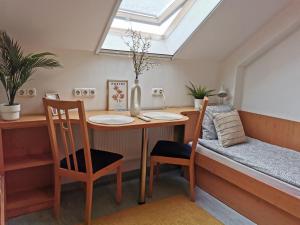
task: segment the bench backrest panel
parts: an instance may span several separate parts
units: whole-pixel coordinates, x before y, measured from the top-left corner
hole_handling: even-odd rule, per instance
[[[258,139],[265,142],[283,147],[289,148],[300,152],[300,122],[292,121],[273,117],[254,113],[243,111],[239,111],[240,116],[243,124],[246,135],[253,138]]]

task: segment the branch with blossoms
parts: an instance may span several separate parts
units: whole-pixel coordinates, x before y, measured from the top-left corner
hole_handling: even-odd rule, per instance
[[[152,61],[149,56],[149,50],[151,46],[151,39],[146,37],[143,37],[140,32],[131,29],[127,30],[126,35],[123,39],[125,43],[129,48],[130,52],[130,55],[132,59],[134,70],[136,76],[136,80],[144,71],[147,71],[153,68],[157,64]]]

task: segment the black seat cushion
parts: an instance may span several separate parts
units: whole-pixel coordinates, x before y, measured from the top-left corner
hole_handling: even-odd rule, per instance
[[[183,144],[171,141],[158,141],[153,149],[151,153],[151,156],[160,156],[177,158],[190,159],[191,151],[191,146],[187,144]]]
[[[91,149],[91,158],[92,162],[93,172],[94,173],[107,166],[123,158],[123,156],[119,154],[100,150]],[[78,164],[78,170],[81,172],[86,172],[86,167],[85,162],[84,151],[85,150],[81,149],[77,151],[76,152],[76,156]],[[63,168],[68,169],[67,165],[67,161],[65,157],[64,159],[61,160],[60,164],[61,168]],[[75,170],[73,158],[72,154],[71,153],[69,157],[72,171],[73,170]]]

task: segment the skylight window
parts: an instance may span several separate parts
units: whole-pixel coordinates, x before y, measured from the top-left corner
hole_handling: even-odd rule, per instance
[[[101,47],[97,52],[118,51],[129,51],[122,38],[128,29],[132,29],[140,32],[145,36],[152,38],[152,45],[149,52],[153,54],[168,55],[173,56],[187,39],[218,5],[222,0],[122,0],[118,10],[113,20],[108,33]]]
[[[157,17],[161,16],[163,12],[175,2],[178,2],[175,0],[151,0],[146,1],[134,0],[125,0],[124,2],[123,0],[119,8],[119,11],[124,12],[143,15],[151,17]]]
[[[116,18],[113,21],[111,28],[115,30],[115,31],[120,30],[118,31],[126,30],[131,27],[133,30],[137,30],[141,32],[146,34],[153,35],[152,38],[158,39],[162,37],[175,19],[178,14],[180,10],[176,12],[167,19],[167,20],[160,24],[155,25],[157,24],[148,23],[137,21],[133,21]],[[154,35],[158,35],[159,36],[154,36]]]

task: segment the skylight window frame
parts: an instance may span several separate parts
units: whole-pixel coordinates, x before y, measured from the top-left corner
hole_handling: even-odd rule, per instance
[[[110,48],[104,47],[104,42],[106,41],[107,37],[110,33],[114,33],[111,26],[114,19],[115,18],[121,4],[122,0],[116,0],[117,2],[111,14],[112,15],[109,20],[106,26],[105,30],[101,36],[101,38],[98,43],[98,46],[95,51],[96,54],[120,55],[126,55],[130,52],[129,51],[121,48]],[[150,57],[157,58],[166,58],[172,60],[181,50],[192,37],[199,29],[210,17],[215,11],[223,1],[224,0],[217,0],[216,4],[212,6],[210,10],[205,16],[194,29],[191,33],[190,31],[188,38],[187,36],[185,40],[182,40],[182,43],[177,47],[173,46],[176,48],[173,51],[169,52],[160,51],[156,52],[150,52],[148,53]],[[189,6],[184,9],[186,10],[182,10],[183,17],[185,17],[186,13],[190,15],[188,11],[192,8],[193,4],[197,2],[197,4],[198,4],[197,0],[189,0],[193,3],[187,5]],[[174,37],[174,36],[171,31],[170,37]],[[175,29],[172,31],[174,31],[178,32],[175,25]],[[120,32],[118,36],[122,36]],[[187,20],[183,18],[184,21],[188,21]],[[178,25],[181,26],[182,28],[182,25]]]
[[[175,0],[174,2],[163,11],[161,15],[157,16],[149,14],[141,13],[133,11],[118,9],[117,13],[115,17],[116,18],[126,20],[153,25],[158,25],[158,26],[162,24],[172,16],[176,11],[182,7],[185,7],[185,4],[192,0]]]
[[[178,12],[176,11],[177,15],[172,14],[171,17],[174,16],[176,16],[167,28],[162,34],[159,34],[154,32],[150,32],[139,30],[140,33],[144,36],[150,37],[151,39],[156,40],[163,40],[167,38],[170,33],[174,30],[180,21],[184,16],[186,14],[183,12],[187,12],[189,8],[184,9],[186,10],[182,9]],[[111,25],[110,32],[121,36],[125,35],[128,28],[124,29],[123,28],[113,27],[113,25]],[[141,25],[148,25],[155,26],[157,25],[143,23],[132,21],[127,21],[129,22],[138,23]],[[191,0],[188,2],[193,3],[196,0]],[[192,4],[190,4],[189,6],[190,8]],[[115,18],[113,19],[117,19],[119,18]]]
[[[164,22],[172,16],[179,10],[181,11],[178,14],[163,34],[157,34],[148,32],[140,31],[142,35],[149,36],[153,39],[156,40],[163,40],[168,38],[168,37],[177,26],[180,22],[181,20],[190,9],[195,2],[197,0],[182,0],[180,5],[176,5],[180,7],[178,8],[170,14],[168,16]],[[113,33],[120,35],[124,35],[127,30],[127,29],[118,28],[114,27],[111,27],[110,30]],[[127,22],[134,22],[149,25],[159,26],[163,24],[154,24],[150,22],[144,22],[138,21],[130,20]],[[117,16],[120,9],[119,8],[114,19],[121,19]],[[121,20],[125,20],[122,17]],[[181,9],[179,8],[182,7]]]

